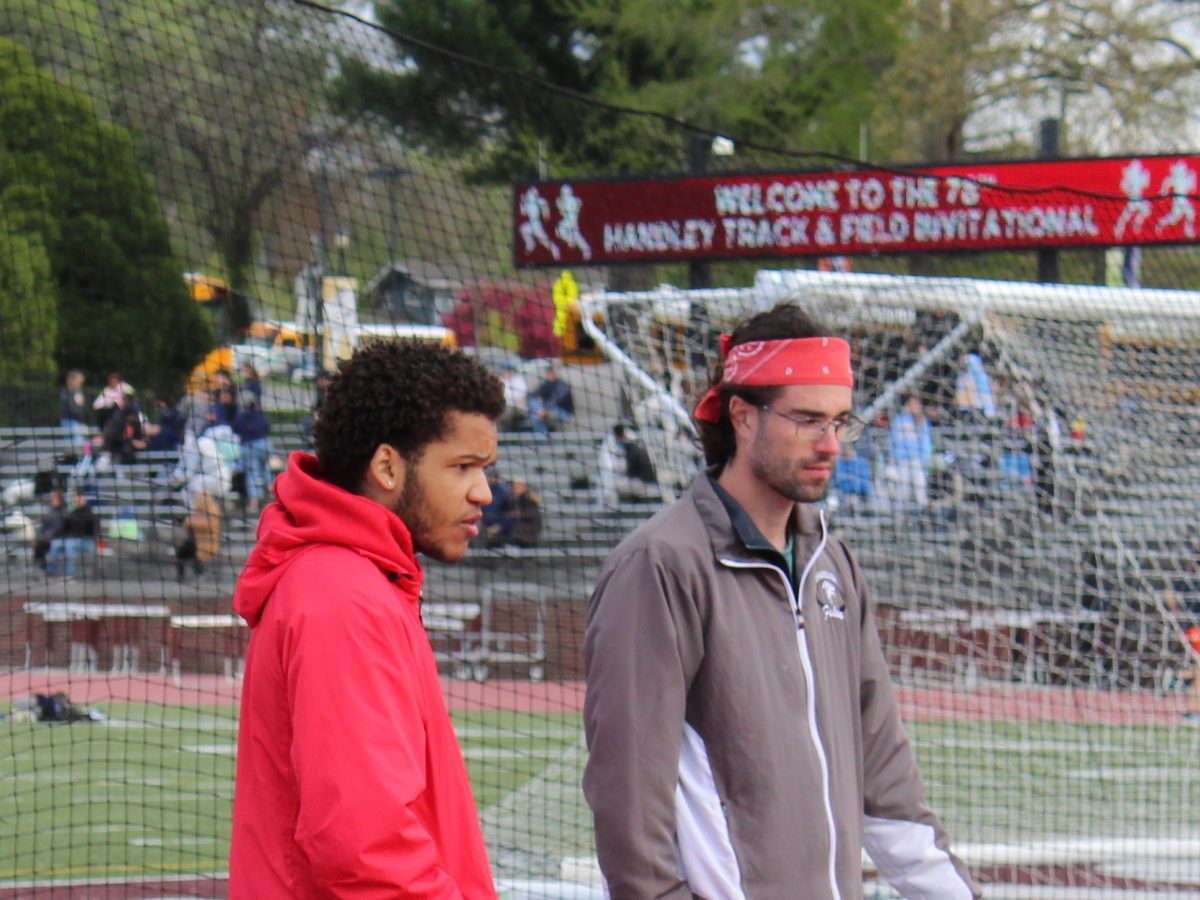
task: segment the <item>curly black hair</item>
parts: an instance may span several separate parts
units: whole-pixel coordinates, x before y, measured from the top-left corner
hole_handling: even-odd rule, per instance
[[[390,444],[409,462],[419,458],[427,445],[446,434],[448,412],[480,414],[497,421],[505,409],[502,382],[473,357],[431,341],[403,340],[374,343],[358,350],[350,359],[341,362],[325,393],[314,431],[314,444],[323,478],[349,491],[358,493],[369,461],[380,444]]]
[[[738,386],[722,383],[723,362],[718,361],[712,371],[709,384],[718,386],[721,405],[721,414],[718,423],[696,422],[707,466],[721,470],[735,454],[736,439],[729,415],[729,400],[736,395],[756,407],[772,402],[783,390],[777,386]],[[730,347],[753,341],[819,337],[829,336],[830,332],[795,303],[783,302],[768,310],[757,314],[735,326],[730,336]]]

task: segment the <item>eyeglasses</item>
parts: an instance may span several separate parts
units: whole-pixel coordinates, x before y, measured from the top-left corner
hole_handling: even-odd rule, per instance
[[[818,442],[832,429],[836,438],[843,444],[853,443],[862,435],[866,427],[866,422],[851,414],[834,419],[828,419],[822,416],[809,414],[793,415],[780,412],[764,404],[759,409],[772,413],[791,422],[795,427],[795,437]]]

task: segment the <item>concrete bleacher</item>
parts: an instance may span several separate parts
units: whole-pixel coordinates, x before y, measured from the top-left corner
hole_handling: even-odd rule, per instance
[[[0,428],[0,470],[6,477],[0,488],[23,481],[26,486],[0,514],[21,513],[34,526],[44,510],[45,496],[33,490],[39,473],[52,474],[64,487],[85,482],[101,520],[106,546],[97,566],[90,573],[96,581],[135,580],[144,585],[174,579],[173,532],[186,513],[179,488],[167,478],[178,460],[175,453],[141,453],[133,464],[98,467],[83,480],[75,477],[75,446],[58,428]],[[541,496],[544,509],[544,531],[539,548],[474,551],[480,566],[495,568],[535,562],[549,569],[557,561],[585,559],[594,564],[625,534],[657,509],[659,504],[631,501],[612,508],[598,504],[593,478],[603,432],[564,430],[547,441],[528,433],[501,433],[498,467],[507,479],[522,478]],[[231,590],[233,573],[240,569],[254,542],[256,518],[241,514],[237,496],[227,500],[222,532],[223,548],[215,568],[226,572],[223,582]],[[299,425],[285,424],[272,429],[278,456],[307,446]],[[12,527],[4,532],[3,548],[8,559],[29,555],[26,529]]]
[[[230,652],[220,649],[243,636],[228,633],[229,603],[239,574],[255,540],[256,518],[241,515],[236,497],[227,501],[220,554],[199,575],[176,580],[173,542],[175,527],[185,514],[178,488],[165,478],[175,466],[175,454],[142,454],[134,464],[101,469],[89,476],[104,534],[119,511],[131,511],[138,527],[127,537],[108,537],[100,554],[81,563],[75,579],[49,578],[32,565],[29,539],[21,528],[0,531],[0,573],[8,601],[27,611],[68,605],[83,617],[74,629],[100,635],[100,651],[74,649],[70,664],[108,669],[128,664],[110,653],[107,621],[112,603],[143,605],[157,614],[165,607],[169,613],[172,668],[184,674],[198,669],[230,672]],[[593,481],[603,432],[575,428],[556,433],[549,442],[526,432],[501,434],[498,465],[506,478],[522,477],[543,497],[545,531],[537,548],[473,548],[464,564],[446,565],[427,560],[424,598],[428,603],[478,605],[495,584],[524,584],[542,604],[541,620],[551,635],[541,676],[577,675],[578,660],[573,635],[581,632],[581,612],[605,558],[622,537],[655,511],[661,504],[629,501],[610,508],[598,502]],[[7,483],[35,480],[38,472],[53,472],[65,479],[71,478],[73,446],[57,429],[0,429],[0,461]],[[34,641],[43,660],[66,664],[47,628],[67,628],[27,614],[22,647]],[[44,510],[45,495],[22,493],[17,502],[0,509],[0,514],[23,512],[34,526]],[[282,425],[272,430],[279,455],[306,446],[298,425]],[[142,642],[141,668],[162,666],[156,631]],[[520,598],[506,598],[496,616],[505,621],[520,609]],[[13,651],[12,664],[21,665],[27,651]],[[105,610],[101,617],[87,611]]]

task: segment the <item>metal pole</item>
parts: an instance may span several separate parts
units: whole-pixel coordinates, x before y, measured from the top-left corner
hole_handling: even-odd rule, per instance
[[[411,174],[411,170],[395,166],[372,169],[368,174],[372,177],[384,179],[388,193],[389,220],[388,241],[388,265],[393,266],[396,262],[397,257],[398,227],[397,201],[396,194],[398,180],[406,175]]]
[[[1043,159],[1056,159],[1059,155],[1060,124],[1058,119],[1048,118],[1041,121],[1039,125],[1039,149],[1038,158]],[[1040,283],[1058,283],[1060,279],[1058,250],[1052,249],[1038,249],[1037,254],[1037,278]]]
[[[712,137],[706,133],[688,132],[688,174],[703,175],[707,170]],[[709,287],[711,281],[709,264],[702,261],[694,261],[689,264],[689,287],[693,289]]]

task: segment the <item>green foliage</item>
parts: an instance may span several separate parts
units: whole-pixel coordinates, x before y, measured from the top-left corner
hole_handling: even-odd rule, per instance
[[[89,97],[102,118],[129,129],[173,219],[175,245],[193,267],[221,275],[238,291],[251,288],[263,208],[303,166],[307,154],[317,147],[332,144],[342,123],[332,123],[323,115],[325,56],[335,38],[334,17],[318,15],[310,8],[267,0],[160,0],[154,3],[90,3],[79,0],[58,0],[50,5],[33,0],[6,0],[0,15],[0,31],[31,51],[37,64],[49,68],[57,79]]]
[[[0,7],[0,36],[10,39],[30,52],[34,66],[50,71],[56,80],[84,93],[88,92],[112,65],[112,55],[102,37],[107,4],[86,0],[54,0],[53,4],[38,0],[5,0]]]
[[[1049,114],[1061,120],[1063,156],[1174,151],[1194,118],[1197,60],[1194,48],[1178,37],[1195,27],[1195,2],[1163,3],[1094,0],[1085,4],[1063,4],[1045,0],[1018,3],[1006,0],[906,0],[903,43],[881,84],[884,94],[872,124],[872,159],[901,161],[961,159],[975,153],[987,158],[1020,158],[1036,152],[1036,121]]]
[[[541,121],[556,146],[572,129],[555,115],[555,98],[537,84],[474,65],[467,65],[417,43],[396,47],[405,70],[395,74],[374,68],[375,59],[351,56],[343,60],[343,74],[334,93],[344,110],[370,110],[401,126],[412,142],[460,153],[474,149],[498,135],[507,144],[530,122]],[[395,2],[378,5],[377,14],[385,27],[475,59],[491,66],[545,79],[568,90],[588,93],[596,86],[573,51],[576,23],[567,5],[559,0],[529,0],[508,4],[482,0],[449,0],[435,4]]]
[[[796,151],[852,152],[857,145],[859,124],[869,118],[877,77],[892,61],[897,40],[899,0],[812,0],[786,6],[743,0],[687,0],[664,5],[656,0],[527,0],[514,4],[490,0],[451,0],[433,5],[391,1],[377,6],[381,22],[405,38],[397,48],[396,64],[385,70],[373,58],[346,59],[334,95],[343,110],[375,113],[399,127],[409,140],[454,153],[478,152],[477,173],[498,179],[535,175],[542,163],[558,176],[679,170],[687,164],[688,131],[672,119],[748,141]],[[517,72],[551,83],[558,91],[517,76]],[[612,103],[642,111],[639,115],[613,110]],[[472,65],[450,54],[472,57],[486,65]]]
[[[57,334],[57,319],[50,263],[40,234],[26,232],[6,217],[0,206],[0,349],[0,381],[9,384],[49,382],[55,377],[54,351]]]
[[[120,119],[136,132],[152,162],[164,194],[186,206],[221,258],[220,273],[235,290],[246,291],[252,283],[257,222],[264,207],[292,172],[301,169],[307,153],[331,138],[332,130],[319,120],[323,101],[322,42],[328,38],[324,23],[308,9],[261,0],[214,2],[174,1],[160,5],[116,7],[108,38],[114,42],[127,32],[142,36],[148,52],[131,55],[116,71],[113,86],[126,101]],[[155,83],[153,94],[139,89],[145,83]]]
[[[26,51],[0,39],[0,132],[7,138],[0,154],[0,207],[10,235],[24,235],[24,239],[9,237],[5,264],[30,273],[23,318],[54,340],[53,360],[61,369],[77,367],[96,375],[117,368],[135,382],[171,384],[191,369],[211,344],[211,336],[184,286],[181,268],[171,253],[166,226],[152,186],[140,167],[128,132],[99,120],[90,101],[35,67]],[[3,357],[20,355],[16,351],[15,334],[5,331]],[[34,363],[30,374],[46,375],[49,366]],[[51,310],[50,297],[56,298],[56,310]],[[40,251],[46,265],[35,262]]]

